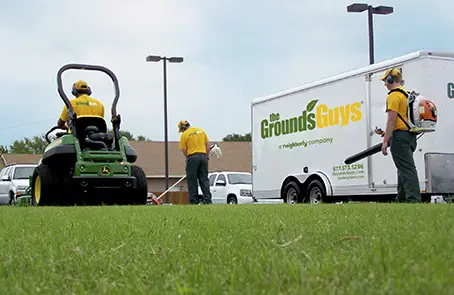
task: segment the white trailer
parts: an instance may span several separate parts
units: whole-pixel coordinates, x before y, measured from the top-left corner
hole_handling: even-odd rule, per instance
[[[454,193],[454,53],[419,51],[407,55],[354,70],[270,96],[255,99],[251,104],[252,120],[252,164],[253,196],[257,199],[283,199],[286,203],[305,202],[314,203],[343,200],[372,201],[393,200],[397,193],[397,172],[389,150],[388,157],[378,153],[349,165],[344,164],[345,159],[382,142],[382,137],[374,132],[376,127],[385,129],[386,119],[385,104],[388,91],[380,79],[391,66],[401,69],[404,81],[404,87],[408,90],[415,90],[435,103],[438,109],[438,120],[436,132],[426,133],[418,139],[418,147],[414,154],[421,190],[425,202],[432,194],[449,195]]]

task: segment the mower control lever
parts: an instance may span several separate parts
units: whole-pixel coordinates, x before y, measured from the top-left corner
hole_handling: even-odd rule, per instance
[[[50,145],[51,141],[48,136],[49,136],[50,133],[58,129],[64,130],[62,129],[58,126],[55,126],[51,128],[45,135],[45,137],[48,143],[49,143]],[[63,135],[67,133],[68,132],[59,132],[58,134],[57,132],[57,137],[61,137]]]

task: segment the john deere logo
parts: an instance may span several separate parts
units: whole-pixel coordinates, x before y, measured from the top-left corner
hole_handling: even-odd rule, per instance
[[[101,174],[104,175],[109,175],[110,173],[110,167],[108,166],[102,166],[101,169]]]

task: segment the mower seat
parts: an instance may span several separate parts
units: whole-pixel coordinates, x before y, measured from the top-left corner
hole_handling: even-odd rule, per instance
[[[77,118],[75,124],[77,137],[80,143],[82,149],[91,149],[95,150],[111,148],[113,143],[113,138],[111,134],[107,134],[107,126],[104,118],[96,116],[82,116]]]

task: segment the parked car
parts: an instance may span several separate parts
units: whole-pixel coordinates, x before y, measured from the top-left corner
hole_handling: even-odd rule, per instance
[[[0,204],[8,204],[12,205],[16,203],[16,198],[25,193],[25,192],[29,185],[29,178],[33,173],[34,170],[37,165],[33,164],[11,164],[4,167],[0,172]]]
[[[213,172],[208,174],[210,186],[210,191],[212,195],[212,200],[213,204],[247,204],[256,202],[252,195],[252,173],[242,172],[220,171],[222,172]],[[199,201],[203,200],[202,192],[199,185]]]

